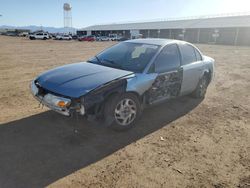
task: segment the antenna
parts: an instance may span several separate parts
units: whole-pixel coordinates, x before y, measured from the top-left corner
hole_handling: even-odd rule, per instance
[[[72,34],[72,14],[71,12],[72,8],[69,3],[64,3],[63,7],[64,15],[64,31],[65,33],[69,33],[71,32]]]

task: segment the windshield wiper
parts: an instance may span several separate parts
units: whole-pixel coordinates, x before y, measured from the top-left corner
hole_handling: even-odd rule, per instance
[[[106,59],[99,59],[98,56],[94,56],[98,63],[98,64],[102,65],[111,66],[116,68],[123,69],[121,65],[117,64],[115,61]],[[91,62],[90,60],[89,62]]]
[[[96,60],[94,60],[92,57],[90,60],[87,60],[87,62],[93,63],[96,64],[96,63],[101,64],[101,62],[100,59],[97,56],[94,56]],[[96,60],[98,60],[96,61]]]
[[[107,59],[104,59],[102,60],[116,66],[117,67],[121,68],[123,67],[115,62],[115,61]]]
[[[101,62],[99,58],[97,57],[99,56],[95,56],[95,57],[97,60],[100,65],[101,63]]]
[[[91,60],[87,60],[87,62],[91,63],[95,63],[95,62]]]
[[[113,60],[103,59],[103,61],[116,65],[117,65]]]
[[[105,62],[107,62],[113,65],[117,68],[123,69],[121,65],[117,64],[115,61],[106,59],[101,59]]]

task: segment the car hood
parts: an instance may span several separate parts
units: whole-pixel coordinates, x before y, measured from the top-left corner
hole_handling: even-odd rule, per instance
[[[76,63],[63,66],[50,70],[40,75],[36,80],[40,86],[49,91],[62,95],[74,98],[77,98],[100,86],[116,79],[124,77],[128,75],[133,74],[133,72],[117,69],[100,65],[84,62]]]

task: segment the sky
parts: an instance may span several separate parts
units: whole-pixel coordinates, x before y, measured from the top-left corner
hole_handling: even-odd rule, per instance
[[[172,18],[190,17],[193,16],[208,15],[232,13],[245,12],[250,12],[250,0],[0,0],[0,21],[0,25],[25,26],[32,25],[42,26],[63,27],[63,4],[67,2],[71,4],[72,8],[72,19],[73,27],[77,28],[81,28],[92,25],[100,24],[141,21],[149,21]]]

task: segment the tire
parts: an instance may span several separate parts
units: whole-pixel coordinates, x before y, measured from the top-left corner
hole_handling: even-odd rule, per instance
[[[141,112],[141,107],[140,102],[137,96],[131,93],[126,93],[122,95],[116,95],[112,96],[106,101],[104,109],[104,114],[105,124],[114,130],[119,131],[124,131],[129,129],[133,127],[140,116]]]
[[[48,38],[44,37],[43,40],[46,40]]]
[[[201,99],[205,97],[208,85],[208,78],[205,74],[199,81],[197,86],[195,90],[192,94],[193,97],[196,98]]]

